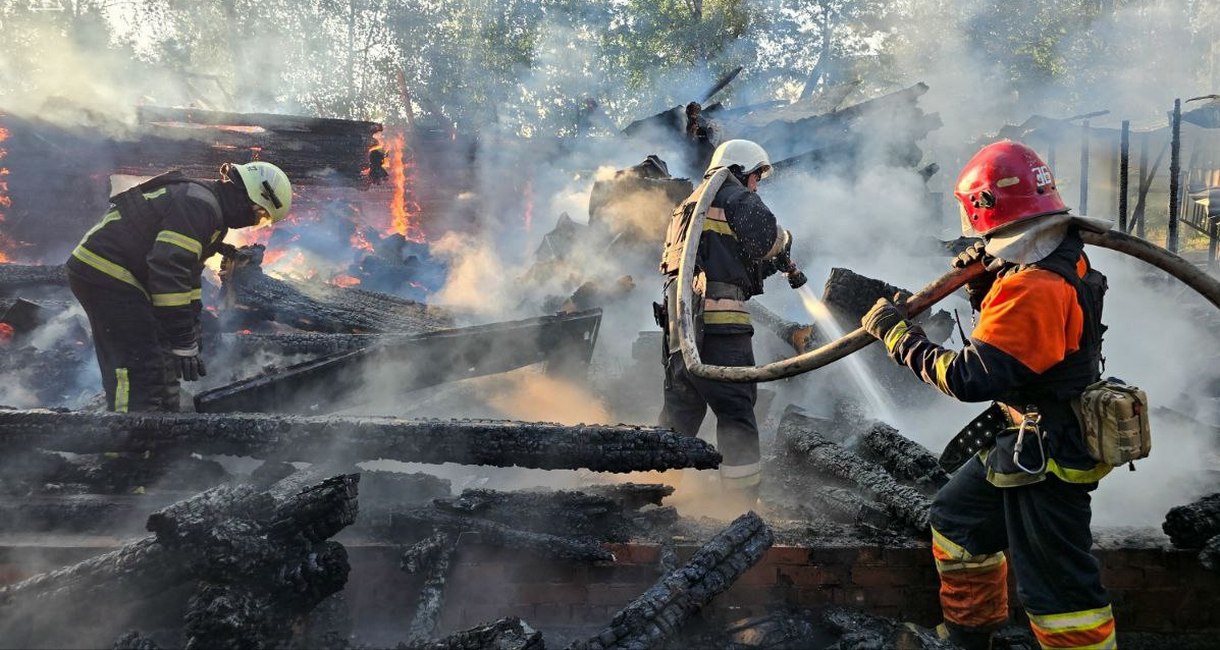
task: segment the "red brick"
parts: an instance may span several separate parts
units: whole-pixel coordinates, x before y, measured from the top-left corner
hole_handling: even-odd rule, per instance
[[[509,602],[516,604],[575,603],[584,603],[588,597],[588,591],[586,583],[572,583],[518,583],[510,586],[509,593],[507,597]]]
[[[587,579],[591,584],[622,584],[643,585],[641,591],[656,582],[660,574],[656,566],[636,565],[616,565],[589,566],[585,568]]]
[[[812,589],[797,589],[796,594],[797,604],[803,608],[817,608],[832,604],[834,603],[833,596],[834,589],[820,588]]]
[[[768,551],[766,557],[772,563],[778,565],[807,565],[811,563],[810,558],[810,551],[807,547],[775,546]]]
[[[506,616],[520,615],[509,605],[476,605],[470,604],[462,607],[462,616],[459,625],[463,628],[468,628],[481,624],[495,621]]]
[[[851,588],[838,589],[834,590],[834,604],[862,608],[866,608],[869,603],[868,595],[866,590],[858,587],[849,587]]]
[[[555,604],[534,605],[532,617],[526,619],[529,623],[541,626],[558,625],[565,625],[573,622],[572,614],[573,606],[569,604],[553,603]]]
[[[886,562],[881,547],[863,547],[858,550],[858,554],[853,564],[858,565],[870,565],[885,566]]]
[[[934,569],[934,561],[930,549],[896,548],[886,548],[882,550],[882,557],[885,563],[890,566],[926,566]]]
[[[598,584],[588,585],[587,594],[587,603],[591,606],[609,606],[622,607],[637,597],[645,590],[632,585]]]
[[[659,565],[660,546],[656,545],[632,544],[611,544],[606,547],[614,554],[616,563],[623,564],[640,564],[654,566]]]
[[[780,580],[787,579],[798,588],[808,588],[815,587],[825,584],[837,584],[841,582],[838,577],[822,566],[781,566],[777,567],[778,576]]]
[[[774,586],[777,582],[777,567],[763,563],[760,563],[745,572],[734,584],[749,585],[757,585]]]
[[[743,585],[739,582],[718,598],[723,604],[765,609],[782,604],[782,596],[775,589],[762,586]]]

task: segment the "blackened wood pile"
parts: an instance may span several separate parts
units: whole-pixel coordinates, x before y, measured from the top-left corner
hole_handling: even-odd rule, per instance
[[[0,589],[0,635],[7,645],[47,646],[95,616],[95,626],[123,625],[122,618],[139,609],[133,603],[142,599],[172,598],[174,590],[190,592],[185,609],[183,646],[190,647],[262,647],[287,640],[293,624],[324,597],[341,590],[346,581],[348,568],[344,547],[328,539],[356,520],[358,475],[336,476],[312,485],[316,474],[300,471],[263,492],[245,484],[220,486],[163,509],[149,518],[148,527],[154,534],[116,550]]]

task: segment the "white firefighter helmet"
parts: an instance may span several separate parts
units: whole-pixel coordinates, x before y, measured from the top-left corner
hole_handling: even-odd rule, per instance
[[[747,175],[760,169],[764,178],[771,173],[771,165],[767,153],[761,146],[751,140],[735,139],[722,142],[714,152],[707,171],[722,167],[740,166],[743,174]]]
[[[272,224],[286,217],[291,207],[292,199],[292,186],[286,174],[276,166],[266,162],[257,161],[241,164],[230,164],[230,169],[237,171],[252,203],[261,208],[270,218]]]

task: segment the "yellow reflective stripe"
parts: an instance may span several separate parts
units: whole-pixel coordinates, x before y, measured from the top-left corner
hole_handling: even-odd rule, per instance
[[[703,232],[713,232],[735,238],[737,237],[727,222],[721,221],[715,221],[705,218]]]
[[[116,385],[114,405],[115,412],[128,412],[130,390],[128,368],[116,368]]]
[[[82,238],[79,244],[84,244],[93,234],[109,223],[120,219],[120,215],[117,209],[110,209],[104,216],[101,221],[88,230]]]
[[[1066,482],[1073,483],[1088,483],[1097,482],[1111,472],[1112,466],[1101,463],[1091,469],[1085,470],[1062,467],[1057,463],[1055,459],[1051,458],[1047,464],[1047,472],[1055,475]]]
[[[734,311],[716,311],[714,312],[705,312],[703,319],[706,324],[738,324],[747,325],[752,324],[749,313]]]
[[[906,320],[901,321],[887,332],[883,341],[887,352],[892,353],[894,349],[910,329],[910,325]]]
[[[172,293],[155,293],[150,296],[153,305],[157,307],[175,307],[189,305],[192,301],[200,298],[201,290],[192,290],[192,291]]]
[[[156,241],[174,245],[193,253],[197,258],[202,254],[203,246],[199,241],[180,233],[169,230],[161,230],[156,237]]]
[[[931,527],[933,538],[933,543],[941,549],[950,555],[957,558],[966,559],[973,556],[961,546],[957,544],[945,536],[933,527]]]
[[[1004,553],[997,553],[988,555],[972,556],[970,560],[956,561],[947,561],[936,559],[935,563],[939,573],[954,572],[962,572],[992,570],[1007,563]]]
[[[223,231],[218,229],[211,235],[210,239],[210,243],[214,244],[222,235]]]
[[[151,200],[163,195],[168,191],[168,187],[164,187],[147,193],[143,193],[143,197],[147,200]]]
[[[1039,615],[1027,612],[1031,623],[1045,632],[1050,633],[1087,630],[1094,629],[1107,622],[1113,618],[1112,607],[1108,605],[1101,608],[1064,613],[1043,615]]]
[[[192,301],[197,300],[201,300],[202,296],[202,288],[197,288],[190,291],[190,296]]]
[[[937,356],[934,363],[935,379],[937,388],[942,392],[946,394],[952,394],[947,384],[947,375],[950,364],[958,357],[956,352],[948,351]]]
[[[78,245],[71,255],[77,259],[103,273],[139,289],[148,298],[146,290],[139,282],[130,271],[119,265],[103,258],[88,250],[82,245]]]

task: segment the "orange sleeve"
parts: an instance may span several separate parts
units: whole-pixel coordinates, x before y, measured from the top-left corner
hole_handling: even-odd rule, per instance
[[[1072,286],[1054,272],[1034,268],[999,278],[982,302],[978,324],[973,333],[973,338],[997,348],[1036,373],[1042,373],[1079,348],[1083,327],[1083,314]]]

